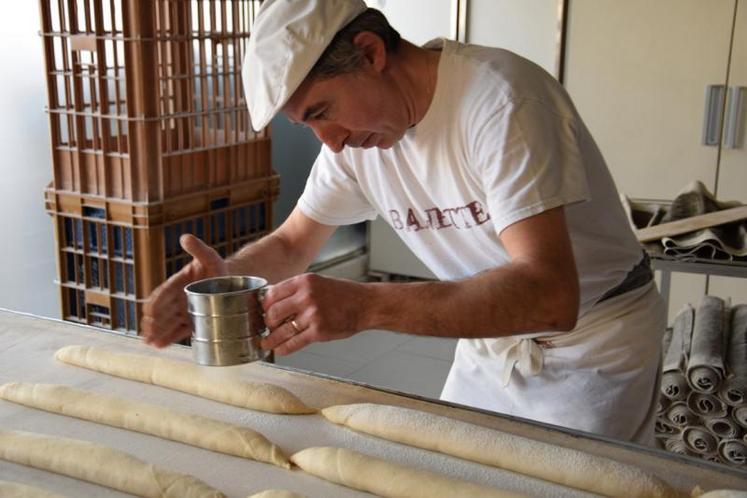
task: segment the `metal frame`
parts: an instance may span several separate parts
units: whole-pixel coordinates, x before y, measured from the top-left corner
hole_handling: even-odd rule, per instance
[[[652,257],[651,262],[653,270],[661,272],[660,293],[667,307],[669,306],[669,298],[671,287],[671,273],[675,272],[710,275],[723,276],[741,278],[747,278],[747,263],[737,262],[724,262],[704,260],[698,260],[689,262],[657,257]]]

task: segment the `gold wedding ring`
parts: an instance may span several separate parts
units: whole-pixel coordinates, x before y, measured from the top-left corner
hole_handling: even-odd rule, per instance
[[[292,319],[289,321],[294,330],[296,335],[301,333],[302,331],[302,330],[299,326],[295,320],[296,319]]]

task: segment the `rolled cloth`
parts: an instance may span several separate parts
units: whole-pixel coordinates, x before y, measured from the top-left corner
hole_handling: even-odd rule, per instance
[[[702,417],[722,417],[726,416],[728,412],[726,404],[721,401],[718,397],[709,394],[705,394],[693,391],[689,395],[687,401],[687,405],[692,412]]]
[[[663,396],[660,396],[657,402],[657,404],[656,411],[657,415],[664,415],[667,411],[672,403],[669,399]]]
[[[679,432],[680,430],[668,420],[661,416],[658,416],[655,421],[655,435],[665,435],[663,436],[674,434]]]
[[[686,377],[683,373],[674,371],[662,373],[661,388],[662,394],[672,401],[681,401],[686,399],[691,389]]]
[[[747,429],[747,405],[741,405],[734,408],[732,414],[732,418],[743,428]]]
[[[725,308],[723,299],[712,296],[704,296],[701,301],[696,311],[686,375],[690,386],[698,392],[709,394],[716,393],[725,375],[724,349]]]
[[[703,426],[689,426],[683,430],[683,437],[688,449],[702,455],[712,454],[716,452],[718,447],[718,439]]]
[[[718,453],[715,453],[711,454],[706,454],[701,456],[702,459],[708,461],[721,464],[725,464],[727,462],[722,459]]]
[[[672,340],[673,330],[672,328],[666,328],[662,340],[662,359],[664,360],[666,359],[666,355]]]
[[[666,439],[664,443],[666,449],[671,452],[678,454],[685,455],[691,455],[692,453],[689,449],[683,438],[682,434],[681,432]]]
[[[732,419],[728,417],[707,417],[704,421],[706,427],[715,435],[723,439],[736,439],[741,437],[743,431],[741,427]]]
[[[718,455],[725,461],[734,465],[743,466],[747,464],[747,447],[744,442],[738,439],[723,439],[718,446]]]
[[[694,318],[694,310],[690,305],[686,305],[677,315],[674,321],[671,339],[664,358],[662,370],[661,394],[671,401],[685,400],[690,389],[685,376],[690,340],[692,333]]]
[[[684,426],[696,424],[698,420],[698,416],[694,413],[691,410],[686,403],[682,401],[679,401],[672,404],[667,411],[665,417],[670,423],[678,427],[684,427]]]
[[[732,307],[730,315],[730,329],[728,338],[727,367],[730,375],[719,391],[719,396],[723,401],[731,406],[737,406],[747,401],[747,303]]]

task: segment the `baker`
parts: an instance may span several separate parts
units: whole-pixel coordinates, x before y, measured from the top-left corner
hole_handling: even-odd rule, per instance
[[[261,346],[284,356],[315,342],[343,339],[367,329],[388,329],[416,335],[459,338],[454,360],[441,396],[444,400],[645,444],[652,440],[660,354],[665,315],[647,260],[630,228],[602,155],[562,86],[538,66],[508,51],[437,39],[420,48],[402,39],[378,10],[367,8],[363,0],[267,0],[260,9],[248,45],[243,67],[244,90],[254,129],[263,129],[280,110],[293,122],[310,128],[323,144],[297,206],[277,230],[225,260],[194,236],[184,235],[180,242],[194,260],[154,291],[144,307],[143,334],[146,341],[159,348],[191,334],[183,288],[190,281],[225,274],[259,275],[274,283],[263,302],[269,333]],[[338,226],[374,219],[380,214],[439,280],[414,283],[362,283],[303,273]]]

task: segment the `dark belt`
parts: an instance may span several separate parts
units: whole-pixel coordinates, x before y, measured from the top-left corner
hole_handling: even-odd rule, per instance
[[[653,278],[653,272],[650,265],[650,259],[647,253],[643,252],[643,257],[628,273],[623,281],[618,285],[604,294],[597,302],[598,303],[620,295],[638,288],[649,283]]]

